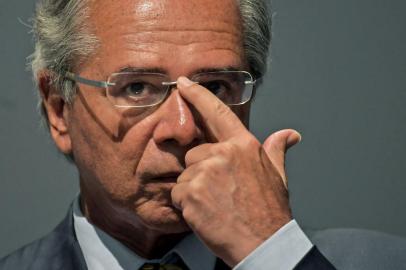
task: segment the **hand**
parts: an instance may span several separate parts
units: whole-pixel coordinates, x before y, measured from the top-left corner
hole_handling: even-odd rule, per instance
[[[185,78],[179,78],[178,87],[181,96],[197,110],[209,133],[215,142],[200,145],[188,151],[185,158],[186,168],[180,176],[172,191],[172,200],[174,205],[181,210],[184,218],[194,232],[217,256],[221,258],[229,265],[233,267],[280,228],[292,219],[286,186],[286,176],[284,170],[284,158],[286,149],[299,141],[301,136],[294,130],[285,130],[272,134],[263,145],[250,133],[231,110],[211,93],[200,85],[194,84]]]

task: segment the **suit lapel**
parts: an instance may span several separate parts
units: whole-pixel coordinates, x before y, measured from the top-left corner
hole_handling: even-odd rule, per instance
[[[215,268],[214,270],[231,270],[231,268],[226,264],[221,259],[217,258]]]
[[[64,244],[61,248],[60,256],[60,260],[64,266],[64,267],[60,269],[84,270],[88,270],[85,262],[84,257],[78,242],[74,231],[73,218],[73,205],[71,205],[68,213],[65,218],[57,227],[54,231],[56,235],[55,240]]]

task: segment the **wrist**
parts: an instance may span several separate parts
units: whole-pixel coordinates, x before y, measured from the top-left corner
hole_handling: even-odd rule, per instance
[[[292,218],[287,218],[285,219],[280,219],[280,222],[277,223],[278,225],[273,224],[272,228],[267,227],[267,230],[261,229],[257,227],[254,230],[246,228],[246,227],[238,233],[230,234],[229,240],[230,245],[223,245],[223,256],[217,255],[232,268],[236,266],[253,252],[273,235],[292,220]]]

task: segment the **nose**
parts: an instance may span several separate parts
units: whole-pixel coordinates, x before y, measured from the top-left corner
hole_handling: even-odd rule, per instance
[[[175,89],[164,103],[160,106],[161,116],[159,122],[155,128],[153,135],[153,138],[157,144],[170,143],[176,143],[181,146],[186,146],[199,142],[203,137],[202,132],[197,123],[190,108],[176,89]]]

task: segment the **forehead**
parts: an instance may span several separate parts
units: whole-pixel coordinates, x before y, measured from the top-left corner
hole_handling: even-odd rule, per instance
[[[157,21],[162,22],[169,29],[183,28],[187,27],[192,29],[199,28],[212,22],[224,22],[224,26],[228,27],[229,24],[238,26],[239,21],[237,0],[139,0],[94,0],[90,2],[91,17],[97,26],[105,27],[112,26],[116,27],[118,23],[122,23],[126,20],[131,20],[134,26],[146,27],[148,26],[153,27]]]
[[[130,14],[133,16],[134,12],[138,15],[144,17],[154,18],[158,16],[161,17],[172,17],[172,15],[184,15],[188,14],[192,17],[201,17],[210,18],[218,16],[223,16],[224,12],[232,14],[237,6],[236,0],[224,0],[220,1],[212,0],[113,0],[90,0],[90,7],[97,12],[103,12],[106,14]],[[118,11],[118,7],[124,8]]]
[[[90,18],[92,26],[101,43],[99,57],[111,59],[114,57],[117,64],[133,59],[146,66],[150,63],[159,61],[162,65],[169,64],[167,58],[177,58],[181,57],[184,63],[192,61],[193,56],[199,55],[200,61],[204,63],[205,55],[210,54],[214,56],[221,53],[223,59],[241,58],[242,52],[242,29],[238,6],[235,0],[124,0],[120,1],[102,0],[95,0],[90,3]],[[120,56],[115,52],[120,51]]]

